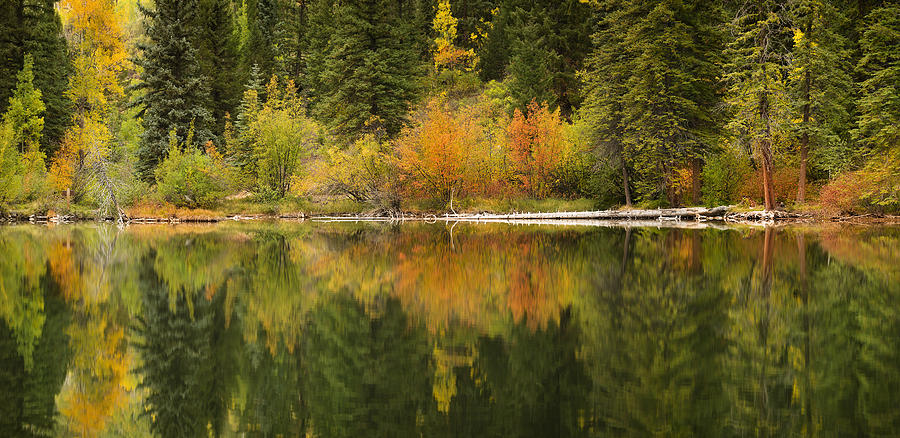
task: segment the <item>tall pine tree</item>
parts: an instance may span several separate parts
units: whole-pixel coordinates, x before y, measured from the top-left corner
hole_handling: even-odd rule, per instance
[[[587,57],[585,70],[581,72],[581,79],[585,84],[585,100],[581,115],[590,128],[594,151],[608,162],[621,166],[623,195],[626,207],[632,205],[630,168],[631,162],[625,154],[624,143],[624,106],[621,97],[627,92],[627,83],[632,73],[629,63],[632,58],[624,38],[627,29],[635,25],[639,17],[634,8],[622,8],[617,2],[607,1],[598,1],[593,3],[599,18],[596,31],[593,36],[594,51]]]
[[[146,28],[146,43],[139,45],[142,55],[138,62],[143,69],[139,86],[144,93],[137,103],[143,106],[142,114],[145,131],[138,152],[138,170],[145,180],[153,180],[155,167],[166,157],[169,145],[169,132],[175,130],[179,142],[186,141],[192,122],[194,126],[194,137],[201,144],[213,139],[211,130],[212,116],[205,106],[208,101],[208,88],[202,77],[192,34],[198,10],[198,0],[155,0],[155,9],[141,8]]]
[[[767,210],[775,208],[774,191],[772,178],[774,169],[773,144],[778,134],[786,130],[787,111],[788,105],[785,72],[789,38],[788,28],[784,15],[784,2],[779,0],[744,0],[739,4],[730,27],[732,38],[726,50],[726,78],[729,88],[728,101],[734,112],[734,117],[728,125],[736,137],[746,140],[754,151],[761,168],[764,205]]]
[[[794,105],[794,118],[801,119],[796,128],[800,143],[800,164],[797,200],[801,203],[805,202],[809,149],[814,146],[820,153],[831,155],[830,161],[840,163],[848,154],[846,148],[842,147],[845,143],[850,121],[847,107],[852,89],[852,83],[849,73],[849,66],[846,61],[849,55],[844,37],[837,31],[846,19],[839,8],[832,0],[794,0],[790,5],[793,33],[792,67],[790,77],[790,82]],[[841,169],[839,163],[827,167]]]
[[[860,85],[860,97],[858,103],[859,116],[858,125],[854,132],[855,139],[870,152],[881,153],[890,148],[900,148],[900,94],[900,28],[900,6],[895,2],[891,2],[883,7],[875,9],[868,14],[860,42],[862,56],[856,68],[863,79]]]
[[[547,104],[552,108],[556,108],[560,102],[560,97],[554,91],[554,78],[555,68],[560,62],[559,56],[552,48],[551,36],[553,24],[548,21],[542,10],[517,8],[513,13],[515,26],[510,29],[510,58],[507,71],[509,90],[517,108],[524,111],[532,100],[540,104]]]
[[[16,73],[23,68],[24,54],[31,54],[34,60],[35,86],[43,92],[46,109],[44,135],[41,141],[41,149],[49,155],[56,151],[66,128],[71,122],[72,111],[71,104],[65,93],[71,71],[66,42],[62,32],[62,25],[55,7],[56,0],[8,0],[0,3],[0,113],[6,110],[9,98],[16,84]]]
[[[532,2],[517,0],[507,0],[502,7],[510,9],[510,15],[505,27],[509,43],[509,63],[508,70],[511,93],[522,109],[533,99],[545,100],[554,107],[558,106],[563,116],[569,119],[581,102],[579,85],[576,79],[576,72],[582,68],[584,59],[590,50],[590,36],[591,10],[585,3],[577,0],[545,0]],[[544,98],[550,94],[553,98]]]
[[[234,115],[241,93],[241,82],[238,73],[239,61],[237,34],[234,30],[234,19],[231,0],[200,0],[196,37],[197,57],[201,72],[205,75],[209,88],[207,107],[214,123],[213,134],[220,140],[215,143],[221,146],[226,122],[226,114]]]
[[[638,196],[644,199],[665,199],[673,204],[682,202],[671,188],[677,169],[691,166],[694,177],[692,202],[699,202],[699,164],[722,124],[715,112],[721,100],[718,90],[720,71],[718,56],[724,43],[721,32],[724,17],[721,10],[707,2],[694,2],[633,0],[597,2],[600,20],[595,39],[595,50],[588,60],[588,69],[582,76],[587,85],[584,117],[594,131],[594,140],[606,154],[616,157],[622,166],[626,205],[631,201],[629,182],[634,184]],[[629,170],[633,170],[634,181],[629,181]]]
[[[631,2],[632,16],[639,17],[635,25],[625,30],[624,44],[631,53],[627,90],[624,96],[624,144],[639,177],[636,181],[639,194],[646,197],[665,197],[671,205],[682,203],[673,189],[673,181],[679,168],[690,167],[694,178],[692,202],[699,202],[699,163],[712,144],[721,125],[715,112],[721,101],[717,90],[720,77],[719,57],[724,43],[721,33],[724,17],[722,11],[711,2],[667,0],[657,1],[636,0]]]
[[[316,33],[310,44],[311,55],[307,63],[309,78],[309,91],[313,99],[313,114],[342,136],[353,137],[369,132],[382,132],[388,136],[396,135],[403,126],[412,103],[417,97],[417,83],[420,75],[424,74],[423,49],[420,31],[424,26],[413,2],[400,2],[385,0],[349,0],[340,2],[320,0],[316,3],[317,10],[311,17],[311,33]]]

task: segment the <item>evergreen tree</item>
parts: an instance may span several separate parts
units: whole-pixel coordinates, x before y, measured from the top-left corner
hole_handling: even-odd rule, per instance
[[[71,104],[65,93],[71,68],[66,44],[59,15],[54,6],[57,0],[9,0],[0,5],[0,113],[5,111],[16,83],[16,73],[23,68],[23,60],[26,53],[32,55],[34,60],[34,85],[43,92],[46,109],[46,118],[43,137],[41,141],[41,150],[49,155],[56,150],[66,128],[71,121]]]
[[[842,146],[844,140],[841,135],[849,130],[849,115],[847,107],[852,85],[846,60],[849,55],[844,38],[837,31],[845,20],[839,8],[830,0],[795,0],[790,4],[794,38],[790,79],[795,107],[794,118],[801,118],[796,130],[800,140],[800,164],[797,200],[801,203],[805,201],[809,148],[814,147],[824,154],[830,152],[832,162],[842,162],[848,154]]]
[[[859,112],[858,125],[853,134],[857,141],[869,151],[880,153],[890,148],[896,149],[900,143],[900,49],[900,4],[889,2],[888,4],[871,12],[866,18],[867,25],[862,32],[860,43],[863,55],[856,68],[863,79],[860,85]]]
[[[238,74],[239,61],[238,46],[239,42],[233,26],[234,21],[231,0],[201,0],[198,17],[196,42],[198,63],[209,85],[209,93],[207,106],[214,122],[213,134],[218,138],[217,145],[221,145],[226,121],[226,114],[234,114],[239,100],[241,85]]]
[[[596,48],[588,61],[588,71],[582,76],[587,85],[586,120],[594,132],[595,141],[606,154],[617,158],[622,167],[626,205],[631,201],[629,182],[633,182],[640,197],[647,199],[666,197],[671,204],[679,203],[671,189],[675,171],[689,163],[695,176],[699,176],[699,162],[712,143],[720,125],[714,112],[721,98],[717,92],[717,84],[720,74],[717,57],[723,43],[720,31],[723,16],[720,9],[706,2],[653,2],[637,0],[625,2],[599,2],[600,24],[595,37]],[[699,201],[699,181],[694,181],[693,203]],[[629,169],[633,169],[637,179],[629,181]]]
[[[208,92],[207,85],[202,77],[196,49],[193,44],[193,31],[198,9],[197,1],[156,0],[154,11],[141,7],[146,27],[146,43],[139,45],[143,56],[137,61],[143,69],[139,88],[145,92],[136,104],[143,106],[142,116],[145,129],[138,152],[138,170],[144,179],[152,181],[155,167],[167,154],[169,142],[169,132],[175,129],[177,141],[182,142],[187,138],[188,131],[193,122],[195,137],[201,145],[212,138],[210,127],[212,121],[210,113],[206,108]]]
[[[626,206],[630,206],[632,202],[629,171],[630,163],[624,152],[624,109],[621,97],[626,93],[627,82],[631,74],[629,63],[631,56],[624,40],[625,30],[634,25],[639,18],[633,9],[620,8],[615,2],[595,2],[599,18],[598,29],[593,36],[595,48],[586,61],[586,68],[580,77],[585,84],[585,103],[582,109],[582,117],[590,128],[594,150],[608,161],[621,167],[623,193]]]
[[[507,31],[511,17],[508,8],[498,7],[492,10],[488,28],[486,34],[485,40],[477,52],[479,60],[478,70],[480,78],[484,81],[503,79],[507,65],[509,61],[509,47],[510,43]]]
[[[491,21],[492,10],[498,2],[495,0],[456,0],[451,2],[452,14],[458,21],[458,33],[457,40],[453,43],[465,49],[475,49],[477,44],[477,36],[483,34],[487,29],[486,24]],[[474,34],[476,38],[471,38]]]
[[[554,68],[558,63],[559,57],[550,46],[551,23],[544,21],[537,11],[526,11],[519,8],[514,15],[517,24],[515,28],[510,47],[510,60],[508,68],[509,82],[509,91],[517,109],[524,111],[530,102],[535,101],[539,104],[547,104],[552,108],[556,108],[559,102],[559,98],[554,92]]]
[[[42,92],[34,86],[33,59],[31,55],[25,55],[23,69],[16,75],[17,83],[12,95],[9,99],[7,111],[3,115],[2,122],[8,127],[11,138],[7,140],[17,148],[20,153],[24,153],[31,149],[36,149],[42,137],[45,126],[45,120],[43,116],[46,108],[42,98]]]
[[[779,0],[746,0],[740,4],[730,27],[733,37],[726,50],[726,77],[729,87],[729,102],[734,111],[734,117],[728,126],[737,137],[746,139],[757,156],[762,173],[764,205],[767,210],[775,207],[774,192],[772,178],[774,166],[772,145],[777,135],[785,130],[787,103],[785,73],[788,35],[784,14],[783,2]]]
[[[676,170],[690,164],[694,177],[699,177],[700,161],[713,142],[720,126],[714,112],[721,102],[717,88],[720,75],[718,57],[724,43],[720,33],[724,19],[723,12],[712,3],[701,1],[630,1],[631,16],[638,18],[634,25],[620,31],[625,32],[623,42],[631,56],[624,60],[628,67],[627,91],[622,98],[624,106],[624,143],[626,152],[634,164],[638,176],[636,183],[639,195],[646,197],[666,197],[670,205],[680,204],[672,189]],[[694,178],[693,203],[699,202],[699,180]]]
[[[297,31],[298,25],[285,19],[293,17],[290,13],[295,5],[289,0],[246,0],[245,4],[246,24],[246,38],[241,49],[242,64],[245,72],[255,65],[260,69],[264,78],[268,79],[275,75],[283,77],[287,72],[289,63],[296,69],[296,62],[287,62],[288,50],[293,45],[287,44],[289,30]]]
[[[309,9],[308,0],[281,0],[286,2],[282,15],[283,34],[281,51],[284,58],[284,67],[287,79],[292,80],[297,84],[301,84],[305,71],[304,59],[306,55],[306,35]]]
[[[408,111],[417,94],[417,78],[424,73],[422,39],[418,30],[423,28],[415,8],[406,2],[350,0],[338,3],[321,0],[316,5],[318,10],[310,20],[314,20],[310,32],[320,34],[311,41],[310,48],[319,52],[311,55],[307,64],[310,78],[308,90],[313,99],[313,114],[342,136],[354,137],[366,132],[382,132],[390,136],[397,134],[405,123]]]
[[[510,16],[504,26],[509,42],[509,63],[508,70],[511,93],[522,110],[534,98],[559,107],[563,116],[569,119],[580,103],[579,86],[576,80],[576,72],[582,68],[583,61],[590,49],[590,8],[578,0],[524,2],[520,0],[507,0],[501,7],[508,8]],[[549,94],[553,95],[551,100],[544,97]],[[493,47],[494,50],[504,50],[499,47]],[[494,60],[487,65],[498,62]]]

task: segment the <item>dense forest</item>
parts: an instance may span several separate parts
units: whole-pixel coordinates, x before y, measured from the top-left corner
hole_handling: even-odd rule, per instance
[[[317,204],[343,198],[369,209],[396,211],[423,205],[437,211],[489,199],[589,199],[595,206],[669,206],[734,203],[837,213],[899,211],[900,207],[900,5],[897,1],[791,0],[589,0],[9,0],[0,7],[0,209],[119,211],[143,207],[158,211],[165,206],[214,209],[234,200],[278,206],[290,200]]]

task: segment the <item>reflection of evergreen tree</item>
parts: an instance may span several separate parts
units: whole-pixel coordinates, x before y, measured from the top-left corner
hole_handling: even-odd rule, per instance
[[[65,378],[69,355],[68,346],[65,330],[71,316],[65,303],[52,288],[49,277],[45,276],[41,284],[41,291],[44,295],[46,318],[33,352],[33,365],[30,370],[26,370],[25,362],[18,350],[16,336],[0,318],[0,436],[9,437],[49,436],[52,432],[56,413],[55,397],[59,392]]]
[[[730,356],[732,374],[730,383],[733,387],[736,408],[732,420],[737,433],[755,433],[761,436],[786,436],[794,428],[798,417],[792,406],[793,384],[790,360],[789,335],[790,316],[787,308],[790,298],[780,278],[775,279],[774,264],[776,255],[785,257],[784,251],[776,251],[776,231],[768,227],[763,234],[755,236],[754,240],[762,255],[752,259],[754,263],[744,273],[738,287],[732,291],[735,301],[732,313],[731,340],[734,344]]]
[[[547,328],[534,331],[521,324],[514,328],[508,345],[507,383],[500,393],[505,400],[500,402],[503,410],[502,417],[510,420],[504,432],[504,436],[536,437],[559,436],[571,437],[585,435],[579,428],[579,419],[589,388],[587,377],[581,361],[577,360],[575,352],[580,343],[579,330],[569,311],[565,310],[560,317],[559,325],[552,324]]]
[[[265,343],[255,343],[246,345],[247,356],[246,361],[247,368],[242,375],[246,382],[248,395],[247,406],[242,416],[241,431],[248,436],[270,437],[275,436],[294,437],[305,436],[306,416],[303,405],[303,396],[300,392],[300,371],[299,355],[282,349],[273,354],[264,348]]]
[[[481,370],[467,366],[457,366],[452,371],[455,377],[455,392],[452,397],[448,412],[444,413],[433,409],[426,418],[426,431],[425,436],[434,437],[452,437],[493,436],[496,428],[492,426],[497,418],[491,399],[492,395]],[[496,348],[502,351],[502,343],[499,339],[489,338],[483,338],[482,343],[483,350],[477,354],[483,354],[490,350],[483,345],[500,345]]]
[[[522,323],[515,325],[507,339],[483,338],[478,342],[478,352],[472,375],[477,377],[483,387],[461,391],[460,395],[473,392],[474,397],[455,397],[450,407],[448,427],[447,436],[469,436],[465,433],[476,426],[481,429],[472,431],[475,436],[516,437],[581,436],[586,434],[580,423],[590,387],[582,360],[576,359],[576,351],[581,341],[578,327],[568,309],[561,315],[559,324],[551,323],[548,327],[535,330]],[[481,410],[475,418],[485,422],[470,425],[462,413],[470,414]],[[486,398],[493,402],[486,406]]]
[[[331,437],[404,437],[419,436],[419,417],[422,412],[433,409],[429,364],[430,352],[422,327],[411,323],[395,299],[378,299],[369,310],[371,317],[361,304],[346,296],[340,295],[328,300],[312,312],[303,352],[306,373],[304,388],[309,407],[311,426],[316,435]]]
[[[851,305],[851,298],[865,289],[866,279],[863,273],[839,263],[831,263],[828,255],[818,246],[801,241],[799,252],[804,258],[808,277],[804,283],[802,268],[795,269],[798,279],[793,283],[799,285],[794,295],[799,299],[797,317],[796,343],[798,352],[802,352],[802,360],[797,360],[797,376],[794,381],[799,381],[797,398],[805,416],[801,426],[810,433],[837,436],[865,436],[857,406],[858,385],[854,375],[859,353],[854,337],[859,333],[857,320]],[[809,239],[802,236],[798,239]]]
[[[859,384],[858,407],[863,425],[871,436],[896,436],[900,428],[900,357],[900,285],[876,274],[857,271],[842,278],[852,293],[850,297],[851,307],[857,315],[858,331],[854,336],[860,350],[855,366]]]
[[[216,361],[218,343],[222,341],[222,333],[216,329],[224,326],[224,319],[217,309],[222,307],[218,299],[211,301],[199,294],[171,293],[167,286],[150,267],[155,253],[141,261],[142,270],[139,280],[141,284],[143,313],[136,321],[135,333],[137,337],[136,347],[140,354],[141,367],[136,372],[143,377],[140,386],[147,390],[146,404],[152,419],[151,429],[160,436],[207,436],[209,427],[216,432],[221,425],[224,413],[222,391],[226,381],[225,371]]]
[[[704,272],[699,255],[703,244],[695,234],[674,231],[661,234],[635,231],[621,246],[611,246],[610,254],[597,260],[596,288],[586,302],[591,306],[586,325],[585,359],[591,366],[597,415],[595,428],[626,436],[645,436],[654,434],[694,436],[722,436],[727,403],[722,394],[724,352],[726,348],[723,332],[727,324],[727,299],[711,280],[714,273]]]

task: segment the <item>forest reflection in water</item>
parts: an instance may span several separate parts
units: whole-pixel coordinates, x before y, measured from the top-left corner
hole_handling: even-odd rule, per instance
[[[615,436],[888,436],[900,430],[900,227],[699,230],[522,226],[477,224],[411,224],[242,223],[201,226],[17,226],[0,227],[0,436],[310,436],[333,437],[477,436],[492,437]]]

